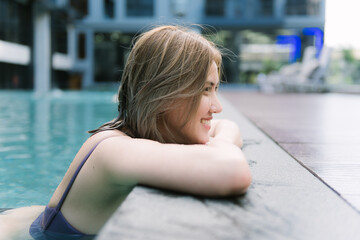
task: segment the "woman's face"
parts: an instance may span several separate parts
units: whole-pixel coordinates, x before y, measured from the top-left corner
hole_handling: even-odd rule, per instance
[[[176,142],[180,143],[195,144],[206,144],[209,140],[209,131],[211,127],[212,114],[222,112],[222,107],[217,96],[217,92],[219,84],[219,77],[217,65],[214,61],[210,68],[205,84],[198,108],[194,115],[186,122],[185,126],[182,125],[186,120],[187,112],[191,110],[187,108],[190,103],[184,103],[181,107],[170,112],[168,116],[168,123],[171,130],[175,137]]]

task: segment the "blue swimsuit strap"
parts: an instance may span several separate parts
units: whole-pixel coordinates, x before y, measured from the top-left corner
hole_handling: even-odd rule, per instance
[[[66,189],[56,207],[56,210],[57,212],[60,211],[61,208],[72,186],[75,180],[81,169],[89,157],[99,144],[106,139],[109,139],[107,138],[100,140],[88,153],[84,158],[76,170],[69,183]],[[118,137],[116,136],[111,136],[114,137]],[[111,138],[110,136],[109,138]]]

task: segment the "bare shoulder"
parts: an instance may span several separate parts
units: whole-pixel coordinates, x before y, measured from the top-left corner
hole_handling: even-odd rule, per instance
[[[97,133],[89,138],[85,143],[95,142],[99,142],[106,139],[116,137],[127,136],[126,134],[118,130],[106,130],[108,131],[104,131]]]
[[[151,162],[153,156],[158,154],[161,149],[167,151],[163,144],[159,143],[155,141],[144,139],[135,139],[125,135],[119,135],[115,137],[110,137],[102,141],[94,154],[101,161],[108,171],[113,172],[117,175],[123,171],[124,176],[129,167],[137,161],[142,160],[146,161]]]
[[[116,130],[109,130],[107,131],[103,131],[95,134],[90,137],[85,141],[75,157],[74,160],[78,159],[78,161],[74,161],[76,165],[77,166],[79,161],[88,153],[89,153],[92,148],[99,144],[99,146],[97,146],[95,151],[93,155],[99,155],[98,152],[103,153],[105,152],[101,150],[102,146],[106,146],[111,145],[115,141],[111,140],[117,138],[122,137],[126,137],[126,134],[120,131]]]

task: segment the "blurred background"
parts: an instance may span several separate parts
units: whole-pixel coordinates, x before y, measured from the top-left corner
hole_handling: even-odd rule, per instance
[[[356,0],[177,0],[0,0],[0,89],[28,89],[41,94],[52,90],[108,89],[117,86],[134,36],[156,25],[163,24],[200,24],[206,26],[207,30],[192,26],[198,31],[230,51],[224,59],[225,80],[232,86],[236,86],[268,92],[291,91],[316,92],[333,91],[355,91],[360,81],[360,64],[359,39],[355,25],[357,14]]]

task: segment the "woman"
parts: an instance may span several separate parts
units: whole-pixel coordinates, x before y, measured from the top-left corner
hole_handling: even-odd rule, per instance
[[[250,184],[251,178],[249,168],[241,149],[242,142],[238,127],[235,123],[225,120],[212,120],[214,113],[222,112],[222,107],[217,97],[221,62],[221,54],[214,44],[208,41],[199,34],[178,26],[161,26],[142,34],[137,40],[128,58],[123,74],[118,96],[119,103],[118,108],[119,114],[116,119],[91,132],[92,136],[82,145],[46,208],[32,224],[30,230],[31,236],[36,239],[44,239],[58,236],[91,237],[97,233],[131,191],[136,184],[140,184],[192,194],[206,196],[223,196],[241,194],[245,192]]]

